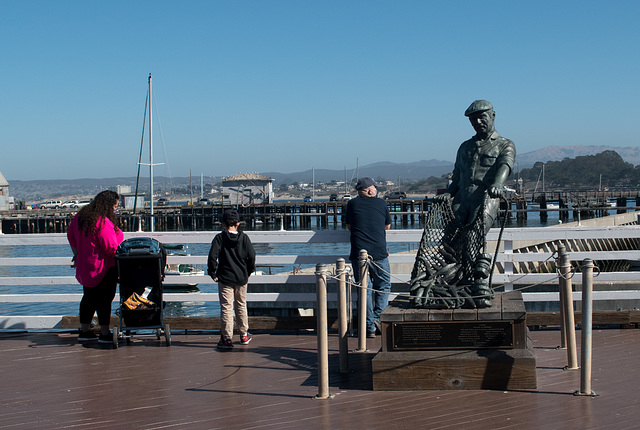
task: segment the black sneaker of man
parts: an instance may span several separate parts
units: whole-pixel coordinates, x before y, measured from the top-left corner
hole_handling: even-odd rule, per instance
[[[96,341],[98,338],[95,333],[94,333],[90,330],[86,331],[80,331],[78,338],[79,343],[80,342]]]
[[[99,339],[98,337],[98,342],[102,344],[112,344],[113,342],[113,337],[111,333],[107,334],[100,334]]]
[[[376,336],[376,332],[374,331],[368,331],[367,334],[367,338],[375,338]]]

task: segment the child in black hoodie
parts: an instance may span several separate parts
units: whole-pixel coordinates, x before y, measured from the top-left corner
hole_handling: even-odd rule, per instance
[[[246,302],[247,283],[249,277],[255,270],[255,251],[249,237],[242,232],[238,231],[239,221],[238,211],[231,209],[224,212],[222,219],[223,231],[214,237],[208,257],[208,273],[218,285],[219,298],[221,310],[221,337],[217,347],[221,349],[233,349],[232,339],[235,313],[237,328],[240,333],[240,344],[246,345],[251,341],[252,337],[248,330],[248,316]]]

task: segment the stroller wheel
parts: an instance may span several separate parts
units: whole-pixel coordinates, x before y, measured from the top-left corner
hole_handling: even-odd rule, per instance
[[[114,326],[112,330],[113,341],[113,345],[114,349],[117,349],[118,347],[118,336],[119,330],[118,326]]]
[[[170,324],[166,323],[168,324],[165,324],[165,329],[164,333],[165,335],[166,345],[167,347],[171,346],[171,337]]]

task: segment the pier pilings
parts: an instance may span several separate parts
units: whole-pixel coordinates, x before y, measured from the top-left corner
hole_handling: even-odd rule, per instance
[[[156,231],[214,231],[220,229],[220,221],[224,210],[231,208],[237,209],[245,228],[249,230],[304,230],[345,228],[345,216],[347,201],[302,202],[296,201],[267,204],[235,205],[205,205],[163,206],[154,208],[154,223]],[[549,212],[556,212],[561,222],[607,216],[610,212],[625,213],[640,208],[640,191],[619,193],[609,191],[593,192],[581,192],[548,192],[516,197],[510,200],[510,204],[501,204],[501,211],[506,211],[510,220],[515,216],[517,225],[526,225],[529,212],[537,212],[542,224],[549,222]],[[0,212],[2,234],[53,233],[64,233],[77,210],[69,209],[49,210],[12,210]],[[385,200],[390,210],[393,225],[402,228],[422,228],[432,201],[428,199]],[[121,209],[118,215],[121,228],[126,232],[149,231],[151,223],[151,216],[148,210],[134,212]],[[549,205],[557,201],[557,207]]]

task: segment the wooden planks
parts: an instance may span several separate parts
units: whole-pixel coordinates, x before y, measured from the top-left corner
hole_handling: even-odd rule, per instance
[[[296,429],[361,428],[365,429],[414,428],[451,429],[468,427],[472,421],[475,429],[515,428],[528,429],[633,429],[640,419],[640,398],[635,394],[640,376],[637,359],[640,354],[640,330],[594,330],[593,353],[593,388],[598,397],[577,397],[572,395],[579,387],[579,371],[565,371],[566,351],[556,349],[560,335],[558,330],[531,331],[537,363],[538,389],[509,391],[497,390],[371,391],[371,361],[374,354],[349,354],[351,373],[342,376],[338,372],[337,336],[330,335],[330,392],[336,396],[331,400],[311,400],[317,392],[315,336],[306,333],[282,332],[257,333],[250,345],[227,352],[216,351],[217,334],[173,333],[173,346],[166,348],[161,340],[139,340],[115,350],[95,344],[85,346],[77,343],[74,335],[63,333],[0,333],[0,371],[3,383],[0,392],[0,428],[57,429],[113,429]],[[381,346],[378,339],[369,339],[369,347],[373,352]],[[350,338],[350,351],[357,346],[356,339]]]

